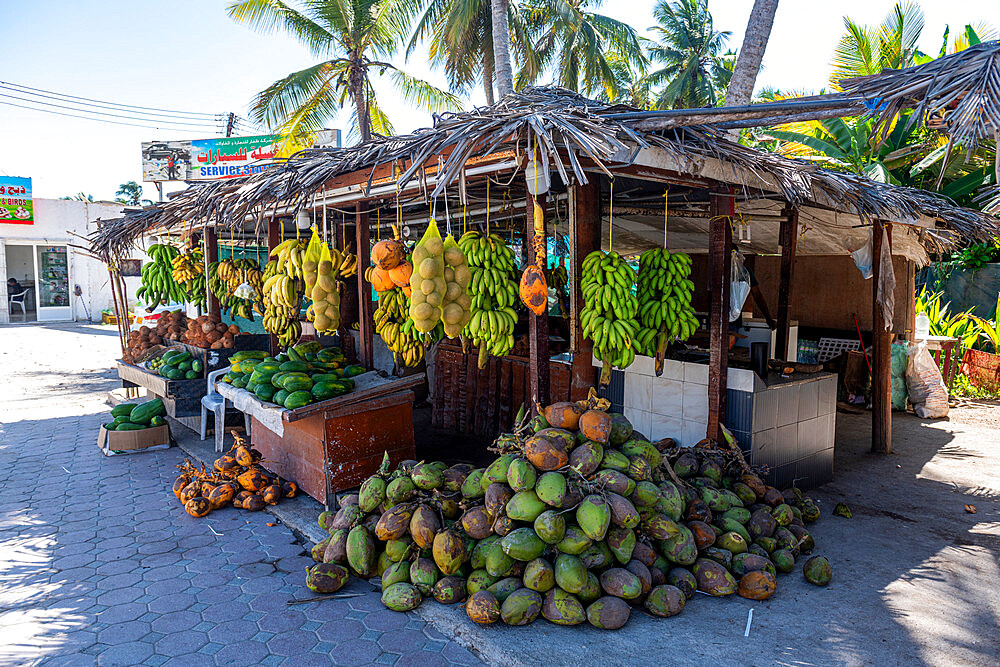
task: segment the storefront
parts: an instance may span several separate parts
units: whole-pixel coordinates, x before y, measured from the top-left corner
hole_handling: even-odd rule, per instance
[[[0,205],[0,273],[3,277],[0,293],[4,306],[0,311],[0,323],[86,321],[101,321],[101,311],[111,306],[111,294],[105,265],[80,249],[98,219],[118,217],[124,208],[120,204],[87,202],[71,200],[30,199],[30,179],[0,178],[3,201],[28,202],[24,204]],[[127,287],[133,298],[139,278],[126,278]],[[13,184],[14,190],[24,187],[25,192],[12,197],[7,194]]]

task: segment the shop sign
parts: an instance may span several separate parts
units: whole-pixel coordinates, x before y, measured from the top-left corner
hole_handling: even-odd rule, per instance
[[[33,207],[31,189],[31,178],[0,176],[0,223],[33,225]]]
[[[274,145],[280,140],[280,135],[258,135],[260,136],[219,138],[202,140],[156,141],[142,143],[142,158],[143,180],[147,182],[166,181],[212,181],[250,175],[261,172],[272,162],[278,148]]]

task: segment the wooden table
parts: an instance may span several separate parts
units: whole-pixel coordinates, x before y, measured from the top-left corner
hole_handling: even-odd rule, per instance
[[[955,352],[955,348],[959,341],[957,338],[942,336],[928,336],[925,338],[915,338],[915,342],[919,342],[923,341],[927,343],[928,350],[934,352],[935,361],[940,365],[941,361],[940,358],[943,351],[945,358],[944,364],[945,374],[944,380],[946,385],[950,393],[955,373],[954,372],[954,366],[958,360]]]
[[[332,506],[336,492],[355,487],[376,471],[387,451],[394,465],[402,460],[415,457],[413,420],[413,389],[426,381],[423,374],[402,378],[378,374],[374,371],[357,377],[358,388],[351,393],[293,410],[283,409],[261,401],[244,390],[230,388],[221,390],[239,400],[240,408],[251,417],[251,442],[263,454],[265,467],[272,472],[297,483],[302,491],[322,503]],[[280,414],[280,427],[275,423],[276,413]]]

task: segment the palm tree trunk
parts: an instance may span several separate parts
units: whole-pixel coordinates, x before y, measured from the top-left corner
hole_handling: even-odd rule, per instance
[[[753,90],[774,21],[778,0],[755,0],[749,19],[743,42],[726,93],[725,106],[736,106],[750,103]]]
[[[513,91],[513,77],[510,56],[510,40],[508,18],[508,10],[509,4],[508,0],[491,0],[492,18],[492,29],[497,93],[500,98]]]
[[[349,92],[355,105],[360,138],[363,143],[371,140],[371,124],[369,115],[368,100],[366,99],[364,82],[365,70],[360,63],[352,62],[349,72]]]
[[[483,73],[483,83],[487,106],[491,106],[495,103],[493,84],[494,71],[493,64],[487,54],[483,54],[487,56],[484,62]]]

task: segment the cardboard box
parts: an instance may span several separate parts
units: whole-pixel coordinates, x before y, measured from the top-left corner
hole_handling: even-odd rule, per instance
[[[130,431],[109,431],[102,425],[99,432],[98,446],[106,456],[140,451],[152,449],[164,449],[170,446],[170,434],[168,424],[160,426]]]

